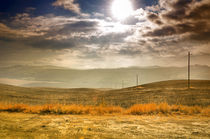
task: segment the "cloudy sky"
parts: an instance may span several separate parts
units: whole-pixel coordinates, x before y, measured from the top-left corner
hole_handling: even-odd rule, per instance
[[[81,69],[100,68],[111,68],[135,66],[182,66],[186,65],[186,56],[188,51],[192,51],[192,64],[210,65],[210,0],[0,0],[0,66],[23,65],[51,65],[58,66]]]

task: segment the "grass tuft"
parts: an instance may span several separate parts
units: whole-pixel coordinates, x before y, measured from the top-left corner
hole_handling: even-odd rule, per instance
[[[82,115],[90,114],[93,115],[116,114],[140,115],[144,115],[165,114],[165,115],[172,114],[180,114],[191,115],[200,114],[204,116],[210,116],[210,107],[191,106],[177,105],[169,105],[166,103],[154,104],[156,103],[153,103],[149,104],[136,104],[126,109],[123,108],[118,106],[104,106],[102,105],[98,106],[94,106],[74,105],[69,105],[55,104],[37,105],[33,106],[22,104],[0,104],[0,111],[15,112],[19,112],[37,114],[63,114]]]

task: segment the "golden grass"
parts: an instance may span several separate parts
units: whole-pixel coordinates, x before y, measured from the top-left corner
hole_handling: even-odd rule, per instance
[[[0,104],[0,111],[15,112],[31,113],[36,114],[69,114],[82,115],[89,114],[93,115],[114,114],[122,114],[135,115],[139,115],[166,114],[180,114],[191,115],[200,114],[206,116],[210,116],[210,107],[191,106],[177,105],[169,105],[166,103],[154,104],[156,103],[152,103],[150,104],[136,104],[126,109],[123,108],[118,106],[104,106],[102,105],[98,106],[94,106],[74,105],[69,105],[55,104],[37,105],[33,106],[22,104]]]
[[[165,114],[182,114],[189,115],[200,114],[206,116],[210,116],[210,107],[191,106],[177,105],[169,105],[166,103],[162,103],[158,104],[137,104],[129,108],[127,111],[128,114],[140,115],[145,114],[156,114],[160,113]]]
[[[109,114],[118,113],[122,113],[123,109],[123,108],[116,106],[92,106],[74,105],[70,105],[54,104],[38,105],[32,106],[21,104],[11,104],[7,105],[3,104],[0,104],[0,111],[15,112],[33,113],[36,114]]]

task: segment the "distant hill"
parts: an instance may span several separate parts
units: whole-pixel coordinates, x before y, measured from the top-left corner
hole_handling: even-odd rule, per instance
[[[0,67],[0,82],[2,83],[15,85],[27,87],[50,87],[73,88],[122,88],[122,82],[124,82],[124,87],[127,87],[136,85],[136,75],[139,74],[139,83],[143,84],[160,81],[169,80],[179,80],[187,78],[187,67],[160,67],[156,66],[152,67],[134,67],[111,69],[99,69],[81,70],[50,66],[22,66],[18,65],[20,66]],[[191,69],[191,78],[199,80],[210,80],[210,67],[206,66],[198,65],[194,65]]]
[[[210,80],[192,80],[191,83],[191,87],[192,88],[188,89],[187,84],[187,80],[170,80],[168,81],[164,81],[151,83],[133,87],[123,89],[113,90],[107,91],[104,95],[104,99],[105,97],[107,101],[112,99],[113,98],[117,99],[119,100],[121,106],[127,107],[137,103],[155,103],[166,102],[169,104],[173,104],[194,105],[201,105],[203,106],[210,105]],[[111,104],[111,101],[107,102]],[[118,101],[114,101],[114,102],[118,102]],[[117,105],[117,103],[114,104]]]
[[[123,107],[128,107],[134,104],[139,103],[155,103],[166,102],[170,104],[196,105],[201,105],[203,106],[210,105],[210,80],[192,80],[190,89],[187,88],[187,80],[172,80],[168,81],[165,81],[146,84],[140,86],[136,86],[122,89],[114,89],[110,90],[104,89],[96,89],[80,88],[72,89],[50,88],[46,88],[20,87],[8,85],[0,84],[0,102],[11,103],[22,103],[34,105],[35,104],[57,103],[66,104],[74,104],[93,105],[97,105],[101,104],[106,105],[119,105]]]

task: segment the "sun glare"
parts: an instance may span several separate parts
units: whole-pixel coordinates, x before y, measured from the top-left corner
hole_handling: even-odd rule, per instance
[[[112,5],[112,10],[111,8],[113,16],[119,20],[123,20],[128,17],[128,16],[132,14],[133,10],[132,4],[131,4],[130,0],[114,0],[113,4]]]

